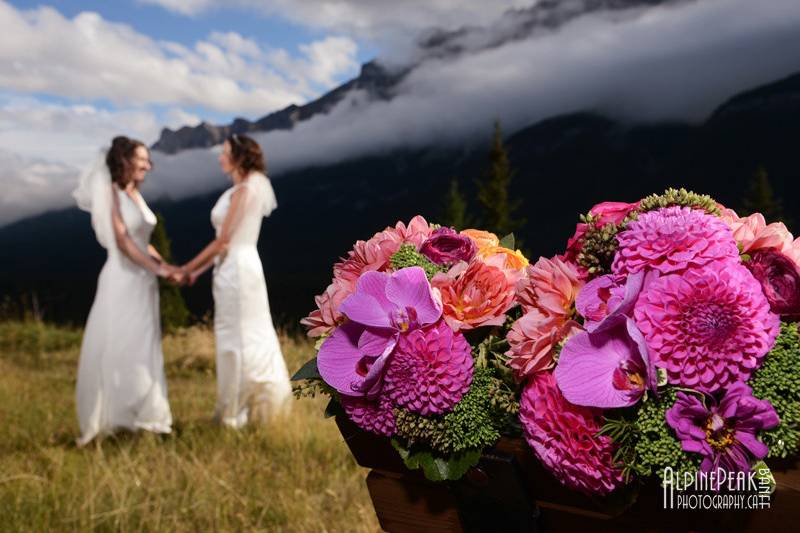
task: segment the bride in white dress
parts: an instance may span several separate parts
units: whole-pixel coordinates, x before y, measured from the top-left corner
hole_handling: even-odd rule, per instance
[[[172,421],[163,367],[157,276],[178,276],[176,268],[165,264],[149,242],[156,219],[137,189],[151,167],[148,150],[143,143],[123,137],[116,137],[107,153],[103,152],[89,171],[82,176],[79,187],[73,194],[80,208],[91,213],[92,224],[99,242],[107,250],[108,256],[99,276],[96,294],[84,331],[77,377],[76,400],[81,434],[77,444],[84,445],[98,435],[111,433],[118,429],[137,430],[142,429],[159,433],[170,433]]]
[[[225,141],[219,160],[222,170],[231,176],[234,185],[222,194],[211,212],[211,220],[216,232],[216,238],[183,268],[191,284],[213,264],[213,292],[215,307],[214,323],[216,346],[218,396],[215,417],[227,426],[239,428],[253,420],[262,421],[286,410],[291,391],[288,373],[271,317],[265,280],[261,261],[256,247],[263,219],[278,206],[269,180],[266,176],[262,150],[255,141],[245,135],[233,135]]]

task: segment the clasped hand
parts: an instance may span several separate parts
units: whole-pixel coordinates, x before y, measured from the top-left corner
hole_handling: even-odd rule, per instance
[[[198,276],[193,273],[188,272],[185,268],[167,264],[163,264],[159,273],[160,276],[166,278],[171,283],[178,286],[190,286],[194,284]]]

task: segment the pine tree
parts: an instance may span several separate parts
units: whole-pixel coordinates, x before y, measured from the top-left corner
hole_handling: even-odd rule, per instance
[[[747,215],[759,212],[764,216],[768,223],[772,222],[781,221],[788,224],[781,200],[775,197],[774,191],[768,177],[768,173],[764,167],[759,167],[753,175],[748,190],[747,194],[743,199],[743,207],[741,215]]]
[[[515,214],[521,205],[521,200],[517,199],[512,201],[509,197],[509,190],[515,171],[511,169],[507,150],[503,142],[502,131],[498,120],[494,126],[494,134],[489,154],[490,168],[483,182],[477,182],[477,194],[478,200],[483,209],[484,217],[483,225],[486,230],[491,231],[501,237],[506,235],[521,227],[526,223],[524,219],[515,219]]]
[[[160,305],[162,330],[166,333],[174,332],[178,328],[187,325],[190,315],[189,311],[178,287],[169,283],[163,279],[159,278]],[[167,263],[172,263],[171,242],[167,234],[163,216],[158,212],[157,216],[157,224],[151,236],[151,244]]]
[[[452,177],[449,188],[446,194],[441,216],[439,218],[438,222],[445,226],[453,227],[457,230],[461,230],[469,227],[473,224],[471,218],[467,212],[467,201],[460,189],[458,177]]]

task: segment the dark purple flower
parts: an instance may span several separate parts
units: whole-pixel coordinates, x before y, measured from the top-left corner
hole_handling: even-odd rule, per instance
[[[700,454],[704,457],[699,469],[705,472],[714,471],[720,468],[729,471],[749,472],[752,461],[763,459],[770,449],[755,436],[759,431],[776,427],[780,421],[770,401],[753,398],[751,388],[743,382],[736,382],[728,388],[719,402],[715,396],[707,394],[702,395],[679,392],[675,404],[666,413],[666,421],[675,431],[684,451]]]
[[[477,248],[473,240],[466,235],[462,235],[447,227],[441,227],[431,233],[430,237],[422,243],[419,251],[432,262],[438,265],[448,265],[463,261],[469,262],[477,253]]]
[[[782,315],[791,315],[800,313],[800,272],[793,261],[775,249],[759,249],[753,253],[750,260],[744,263],[759,282],[773,312]]]

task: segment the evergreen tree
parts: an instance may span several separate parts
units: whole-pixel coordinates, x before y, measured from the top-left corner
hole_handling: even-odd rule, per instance
[[[472,225],[472,221],[467,211],[468,204],[466,199],[460,189],[458,177],[452,177],[449,188],[445,195],[445,199],[441,215],[438,222],[445,226],[449,226],[459,230],[466,229]]]
[[[489,154],[490,167],[483,182],[477,182],[477,197],[484,214],[483,229],[493,232],[500,237],[504,236],[523,226],[526,221],[521,218],[516,220],[515,215],[521,205],[521,199],[509,200],[509,190],[515,171],[511,169],[507,150],[503,142],[502,132],[499,121],[495,121],[494,134]]]
[[[758,212],[763,214],[768,223],[772,222],[781,221],[788,224],[781,200],[775,197],[774,191],[768,177],[768,174],[764,167],[759,167],[753,175],[746,195],[743,200],[743,208],[740,214],[744,216]]]
[[[180,291],[179,287],[171,284],[162,278],[159,278],[160,305],[162,330],[166,333],[174,332],[178,328],[187,325],[190,314]],[[167,263],[172,263],[171,242],[167,234],[164,219],[161,214],[157,213],[157,224],[151,237],[151,244]]]

